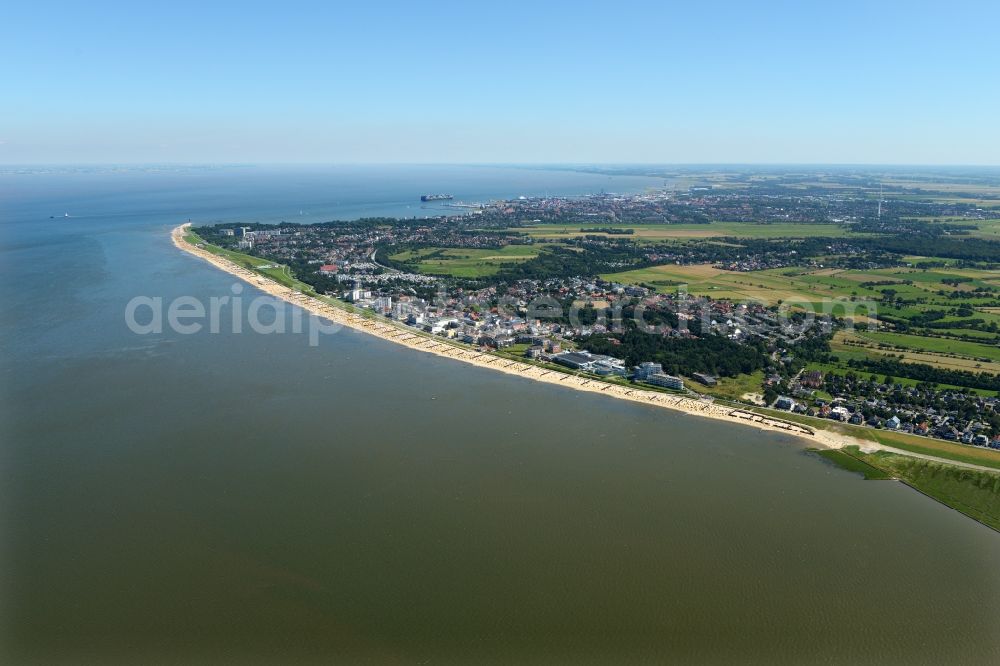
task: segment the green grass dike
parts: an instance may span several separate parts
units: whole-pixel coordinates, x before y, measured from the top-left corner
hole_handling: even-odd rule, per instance
[[[225,258],[242,267],[260,274],[284,286],[304,293],[311,296],[315,296],[315,290],[309,285],[294,278],[287,266],[274,263],[262,258],[222,248],[205,241],[196,233],[188,229],[183,237],[185,241],[193,245],[199,245],[209,252]]]
[[[837,466],[849,471],[858,473],[864,476],[865,480],[880,480],[893,479],[892,475],[842,450],[834,449],[811,449],[811,451]]]
[[[839,450],[813,450],[816,454],[844,469],[862,474],[867,479],[896,479],[918,491],[1000,532],[1000,473],[975,470],[911,457],[883,451],[864,453],[856,445]]]

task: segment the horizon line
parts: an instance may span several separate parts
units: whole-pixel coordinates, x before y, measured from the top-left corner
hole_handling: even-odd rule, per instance
[[[188,161],[82,161],[0,162],[0,167],[118,167],[163,166],[180,167],[184,166],[217,167],[302,166],[477,166],[522,167],[728,167],[882,167],[896,168],[900,167],[919,168],[1000,168],[1000,163],[976,163],[838,162],[718,162],[588,161],[528,161],[522,162],[500,161],[343,161],[207,161],[192,160]]]

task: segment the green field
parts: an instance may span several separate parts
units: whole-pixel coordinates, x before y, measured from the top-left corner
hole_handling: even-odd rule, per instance
[[[835,224],[779,223],[762,224],[735,222],[713,222],[708,224],[609,224],[605,223],[543,224],[510,228],[510,232],[524,233],[536,239],[560,239],[578,237],[586,235],[610,235],[592,230],[601,228],[632,229],[634,234],[612,237],[636,240],[658,241],[676,239],[720,238],[727,237],[755,239],[859,236],[843,225]]]
[[[676,292],[679,285],[685,285],[689,294],[738,301],[747,301],[773,305],[780,303],[795,307],[842,316],[866,317],[870,309],[862,302],[878,295],[872,290],[863,288],[856,282],[818,273],[809,273],[794,269],[777,269],[749,272],[725,271],[706,264],[692,265],[663,265],[629,271],[600,275],[606,280],[628,284],[644,284],[664,293]]]
[[[736,377],[718,377],[716,387],[707,387],[690,378],[686,378],[686,385],[693,387],[699,392],[717,397],[736,401],[741,400],[745,394],[759,394],[763,392],[762,385],[764,378],[764,370],[759,370],[749,374],[742,374]]]
[[[993,220],[977,221],[976,223],[978,230],[972,235],[994,240],[1000,240],[1000,219],[991,219]],[[993,202],[995,207],[1000,205],[1000,202]]]
[[[972,357],[937,351],[924,351],[918,348],[881,347],[868,337],[873,334],[862,330],[852,333],[841,331],[836,333],[831,344],[831,350],[842,362],[854,358],[876,358],[888,356],[910,363],[916,363],[946,369],[959,370],[977,373],[983,371],[1000,373],[1000,363],[987,360],[979,360],[984,357]],[[902,336],[917,341],[931,341],[937,343],[945,343],[953,341],[921,336]],[[979,347],[985,347],[974,343],[965,343]]]
[[[496,249],[450,248],[437,247],[424,248],[396,253],[389,256],[393,261],[404,262],[412,266],[412,270],[426,274],[466,278],[473,278],[492,275],[499,271],[506,265],[525,261],[537,256],[545,244],[509,245]]]
[[[959,288],[979,287],[991,285],[996,286],[1000,285],[1000,272],[948,266],[930,269],[924,269],[912,267],[901,267],[874,269],[867,271],[844,271],[845,275],[860,281],[893,279],[901,281],[912,281],[914,285],[893,285],[894,290],[900,287],[918,289],[926,293],[934,294],[941,288],[943,281],[956,278],[972,278],[971,282],[961,284]],[[933,261],[933,258],[923,257],[906,257],[910,262],[915,264],[925,261]],[[944,285],[949,291],[955,287]]]
[[[944,280],[959,278],[972,278],[972,282],[964,283],[959,287],[1000,286],[1000,272],[969,269],[952,269],[924,270],[908,268],[875,269],[868,271],[837,269],[816,269],[784,268],[747,272],[735,272],[716,269],[704,264],[694,265],[663,265],[601,276],[620,282],[633,283],[662,281],[666,283],[687,282],[690,291],[731,291],[758,295],[771,291],[781,292],[772,301],[782,297],[810,300],[833,298],[880,299],[883,289],[892,288],[900,297],[931,299],[924,307],[955,307],[959,302],[936,294],[943,289],[949,291],[954,288],[943,284]],[[897,282],[891,285],[861,286],[865,283],[890,281]],[[903,284],[909,280],[914,284]]]
[[[858,337],[879,344],[884,344],[906,349],[919,350],[942,354],[952,354],[979,359],[983,358],[993,361],[1000,361],[1000,347],[992,345],[942,338],[883,332],[875,332],[865,331],[855,333]]]

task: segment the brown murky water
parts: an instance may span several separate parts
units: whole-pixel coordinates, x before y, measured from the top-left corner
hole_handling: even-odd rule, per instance
[[[983,663],[1000,661],[1000,535],[898,484],[862,480],[809,455],[796,440],[538,384],[406,350],[347,330],[310,349],[304,336],[212,335],[136,337],[123,328],[122,308],[132,294],[223,296],[231,280],[169,246],[166,218],[151,226],[104,225],[63,245],[54,236],[5,250],[2,446],[3,638],[9,663],[37,661],[96,662],[546,662]],[[31,286],[12,287],[15,269]]]

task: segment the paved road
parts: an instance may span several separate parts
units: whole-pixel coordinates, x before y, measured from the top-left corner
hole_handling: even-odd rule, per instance
[[[376,257],[377,249],[372,251],[370,257],[370,261],[377,266],[391,273],[402,273],[397,269],[383,265],[377,262]]]

